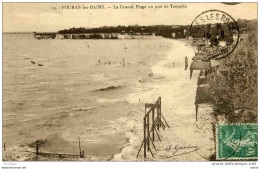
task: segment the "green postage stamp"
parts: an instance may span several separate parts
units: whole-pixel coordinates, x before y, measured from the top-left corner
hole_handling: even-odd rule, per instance
[[[216,159],[219,160],[240,160],[253,159],[257,159],[258,155],[258,145],[257,128],[257,124],[217,124],[216,127]]]

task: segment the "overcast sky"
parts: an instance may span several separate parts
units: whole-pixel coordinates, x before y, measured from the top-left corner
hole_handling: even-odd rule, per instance
[[[103,3],[105,5],[105,9],[61,9],[53,10],[52,7],[56,7],[56,8],[68,5],[81,5],[88,6],[97,4],[102,5],[102,3],[25,3],[3,3],[3,32],[34,32],[32,31],[41,32],[49,32],[56,31],[73,27],[96,27],[103,26],[132,25],[136,24],[141,25],[156,25],[160,24],[169,25],[187,25],[191,24],[195,17],[206,10],[215,9],[221,10],[231,15],[236,21],[238,18],[245,19],[257,19],[257,3],[243,3],[235,5],[227,5],[220,3],[145,3],[141,4],[135,3]],[[152,9],[113,9],[113,4],[128,6],[132,4],[137,5],[163,5],[167,4],[182,5],[186,5],[187,8],[178,9],[174,8]]]

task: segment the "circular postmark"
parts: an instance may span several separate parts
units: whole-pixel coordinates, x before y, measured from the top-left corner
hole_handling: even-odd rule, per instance
[[[197,119],[193,124],[193,126],[194,132],[198,134],[198,137],[205,141],[200,141],[202,142],[197,144],[199,148],[196,152],[198,155],[207,160],[209,160],[211,156],[214,152],[214,143],[213,128],[212,121],[213,123],[213,118],[211,114],[207,113],[200,115]]]
[[[212,116],[209,114],[206,113],[202,115],[196,120],[198,121],[195,121],[193,125],[194,131],[195,132],[199,134],[203,137],[210,138],[212,133]]]
[[[191,24],[190,29],[190,33],[193,38],[193,42],[197,44],[199,50],[207,54],[209,59],[214,59],[218,60],[226,57],[232,53],[236,47],[239,41],[239,28],[236,22],[230,15],[225,12],[219,10],[210,10],[203,12],[196,17]]]
[[[239,2],[221,2],[222,4],[229,5],[236,5],[241,3]]]

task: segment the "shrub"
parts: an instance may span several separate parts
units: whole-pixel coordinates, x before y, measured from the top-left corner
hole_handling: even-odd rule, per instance
[[[214,107],[214,113],[216,116],[220,114],[229,115],[225,117],[232,117],[232,113],[238,113],[232,110],[243,107],[252,109],[257,110],[257,30],[253,30],[249,32],[247,38],[241,41],[233,52],[228,57],[224,59],[223,63],[218,67],[219,73],[211,73],[208,78],[209,86],[209,92],[212,96]],[[249,122],[257,122],[257,118],[250,118]],[[257,117],[257,111],[252,111],[255,113],[254,116]],[[239,122],[243,121],[243,119],[240,119]],[[226,119],[229,121],[231,119]]]

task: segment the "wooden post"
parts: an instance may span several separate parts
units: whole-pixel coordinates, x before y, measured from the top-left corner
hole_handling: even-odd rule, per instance
[[[150,135],[149,128],[150,130],[149,119],[149,113],[147,116],[147,139],[148,137],[147,141],[148,151],[150,151],[150,140],[149,139]]]
[[[190,68],[190,80],[192,77],[193,69]]]
[[[125,65],[125,59],[124,57],[122,63],[123,61],[123,68]]]
[[[161,112],[162,114],[161,109],[162,111],[161,107],[162,107],[161,97],[159,97],[159,112],[160,122],[159,124],[160,128],[162,124],[161,123],[162,119]]]
[[[146,143],[147,145],[146,140],[146,117],[143,118],[144,122],[144,158],[146,158]]]
[[[187,70],[188,66],[188,57],[186,55],[185,60],[185,70]]]
[[[154,134],[154,109],[153,107],[152,114],[152,138],[153,142],[155,140],[154,137],[155,139]]]
[[[159,132],[159,123],[160,125],[159,119],[160,121],[159,116],[159,106],[157,106],[157,129]]]
[[[81,150],[80,141],[80,137],[78,137],[79,141],[79,147],[80,157],[81,159],[82,153],[81,155]]]
[[[198,110],[198,106],[199,105],[195,104],[196,108],[196,122],[197,120]]]
[[[39,149],[38,140],[37,142],[36,140],[36,154],[38,157]]]
[[[146,114],[146,108],[147,106],[145,102],[145,104],[145,116]]]
[[[81,157],[82,159],[84,156],[84,150],[82,150]]]

